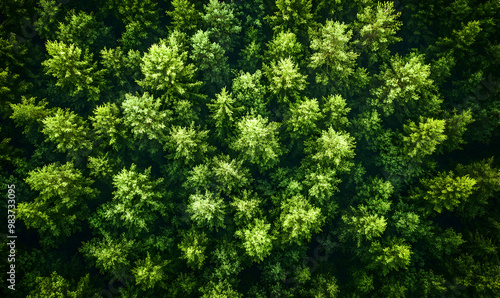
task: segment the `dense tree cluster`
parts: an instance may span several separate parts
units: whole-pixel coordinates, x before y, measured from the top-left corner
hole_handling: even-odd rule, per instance
[[[4,0],[0,4],[0,178],[5,199],[8,185],[16,185],[16,291],[9,290],[6,278],[0,280],[0,293],[16,297],[316,297],[500,297],[500,160],[497,156],[500,146],[500,2],[496,0],[347,1],[335,0],[235,0],[107,1]],[[1,260],[7,260],[8,247],[4,236],[0,250]],[[1,262],[1,272],[9,271],[8,262]],[[7,209],[7,198],[0,207]]]

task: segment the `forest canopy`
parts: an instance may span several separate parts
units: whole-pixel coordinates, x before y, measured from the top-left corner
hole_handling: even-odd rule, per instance
[[[329,0],[206,0],[139,1],[3,0],[0,4],[0,176],[2,187],[2,229],[0,294],[9,297],[500,297],[500,99],[500,0],[423,0],[419,1]],[[15,280],[5,273],[15,269]]]

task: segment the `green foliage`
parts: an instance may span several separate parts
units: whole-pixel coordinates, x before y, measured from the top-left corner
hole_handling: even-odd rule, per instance
[[[91,187],[93,181],[84,177],[81,171],[77,169],[70,163],[63,164],[65,165],[51,164],[29,172],[26,182],[32,190],[38,192],[38,196],[32,201],[19,203],[17,207],[18,217],[23,220],[27,227],[37,229],[44,235],[51,236],[43,240],[46,245],[53,245],[54,238],[68,236],[74,232],[80,230],[80,223],[88,213],[87,200],[95,198],[99,192]]]
[[[90,297],[95,298],[99,297],[97,290],[90,287],[89,274],[81,278],[76,285],[76,290],[75,286],[70,284],[66,279],[59,275],[55,272],[51,272],[53,273],[48,277],[37,277],[37,288],[32,291],[27,297],[32,298],[40,298],[44,297],[53,298],[59,297],[78,298]]]
[[[5,0],[0,2],[0,182],[4,186],[10,235],[17,235],[15,259],[0,264],[3,271],[16,261],[16,290],[8,293],[17,297],[94,297],[119,294],[124,297],[432,297],[444,296],[499,297],[500,173],[497,159],[499,131],[500,1],[445,1],[303,0],[191,1],[113,0],[105,1]],[[0,252],[9,255],[9,239],[3,238]],[[0,286],[7,288],[10,281],[2,279]]]
[[[304,100],[297,102],[291,105],[290,110],[290,117],[287,122],[287,129],[291,131],[292,136],[308,136],[315,135],[318,131],[317,123],[322,117],[317,99],[312,99],[304,98]]]
[[[135,277],[136,284],[141,286],[144,289],[148,289],[153,288],[158,285],[162,286],[163,289],[167,285],[163,285],[166,275],[164,267],[168,265],[169,261],[163,261],[160,256],[156,255],[152,257],[148,253],[146,259],[136,261],[136,266],[131,270]]]
[[[51,75],[57,79],[56,85],[64,88],[68,88],[72,96],[84,91],[88,94],[90,99],[98,101],[101,90],[100,88],[101,80],[99,77],[99,72],[96,72],[96,63],[92,61],[92,55],[73,44],[68,45],[63,42],[53,41],[48,41],[46,44],[47,53],[52,57],[42,62],[42,64],[45,68],[45,73]]]
[[[263,117],[268,115],[267,107],[268,99],[266,98],[267,90],[266,86],[262,82],[262,72],[258,69],[255,73],[251,74],[247,72],[245,73],[241,72],[240,75],[234,78],[232,85],[232,93],[238,104],[245,108],[245,110],[251,114],[257,113]]]
[[[305,199],[301,196],[295,196],[285,199],[281,206],[281,211],[279,219],[279,225],[283,234],[280,234],[282,243],[295,243],[299,244],[305,240],[309,241],[314,233],[321,231],[321,227],[325,219],[319,208],[313,206]]]
[[[163,177],[152,181],[151,176],[151,168],[146,169],[143,173],[139,172],[135,164],[132,164],[129,170],[124,169],[113,177],[113,185],[115,189],[112,200],[101,206],[93,222],[94,227],[103,228],[104,224],[108,223],[115,228],[123,228],[132,235],[137,235],[142,232],[147,232],[154,228],[153,224],[160,215],[165,215],[168,205],[163,199],[165,194],[159,188],[163,181]]]
[[[277,9],[272,16],[268,16],[267,18],[270,24],[274,31],[279,32],[283,32],[290,30],[295,33],[297,33],[302,30],[307,30],[307,29],[311,23],[313,16],[311,12],[312,4],[310,0],[277,0],[275,4]]]
[[[432,80],[429,78],[430,74],[430,65],[425,65],[422,56],[416,55],[411,55],[407,57],[401,57],[397,55],[392,57],[390,61],[381,71],[378,75],[378,79],[382,82],[381,86],[371,91],[375,97],[373,100],[372,105],[382,110],[386,116],[393,114],[396,108],[415,102],[419,105],[432,104],[432,102],[428,102],[425,97],[426,93],[432,86]],[[433,108],[433,106],[429,106],[428,109]],[[405,107],[407,112],[409,109]]]
[[[90,259],[95,260],[95,264],[102,274],[109,273],[118,274],[126,268],[130,266],[130,259],[132,255],[135,242],[134,240],[128,240],[122,237],[121,239],[113,239],[109,237],[105,237],[104,239],[100,239],[94,238],[90,241],[83,244],[83,245],[79,250],[83,255]]]
[[[104,38],[107,36],[111,28],[105,27],[103,23],[96,21],[95,17],[92,13],[88,14],[84,12],[75,13],[74,11],[70,11],[67,16],[64,23],[60,23],[56,35],[56,39],[66,44],[73,44],[79,48],[94,47],[100,48],[104,42]]]
[[[47,136],[47,139],[57,144],[57,151],[64,152],[80,150],[89,150],[93,147],[90,138],[89,140],[90,131],[86,121],[70,110],[65,110],[59,109],[51,116],[44,118],[42,122],[43,124],[43,128],[42,132]]]
[[[229,68],[227,64],[228,59],[225,55],[225,51],[218,42],[210,42],[209,37],[210,33],[207,31],[198,30],[191,39],[193,50],[190,57],[198,68],[198,70],[204,72],[203,80],[221,87],[227,80],[229,73]]]
[[[201,232],[191,229],[191,230],[182,232],[182,239],[178,246],[182,254],[181,257],[186,260],[188,265],[194,269],[196,268],[201,269],[203,265],[206,258],[205,251],[207,247],[208,239],[205,233]]]
[[[207,227],[212,230],[217,230],[220,228],[224,228],[225,226],[224,220],[226,212],[226,206],[223,200],[219,197],[207,191],[203,194],[194,194],[189,197],[189,202],[186,211],[190,214],[191,218],[196,225],[200,227]]]
[[[89,117],[92,122],[92,125],[94,129],[94,132],[98,139],[102,139],[104,141],[110,146],[116,149],[120,146],[119,141],[124,137],[123,120],[120,116],[120,111],[118,107],[114,104],[107,103],[96,107],[93,112],[93,116]]]
[[[391,243],[387,246],[383,246],[378,242],[373,242],[369,250],[374,257],[373,262],[371,265],[374,269],[381,270],[382,275],[386,276],[389,272],[394,270],[398,271],[401,269],[406,269],[410,263],[412,251],[410,246],[401,242],[396,240]]]
[[[207,105],[211,113],[211,117],[215,123],[216,130],[219,136],[225,136],[230,129],[234,126],[235,118],[237,116],[237,112],[242,109],[235,107],[235,100],[232,95],[228,93],[225,87],[224,87],[219,94],[216,94],[216,98],[211,101],[213,103],[207,104]]]
[[[140,140],[142,136],[146,136],[149,140],[157,140],[164,143],[168,131],[167,126],[170,119],[168,111],[161,110],[162,104],[161,100],[153,98],[153,96],[146,92],[141,97],[128,94],[124,95],[126,99],[122,102],[123,116],[123,122],[124,126],[130,129],[136,140]]]
[[[354,139],[349,133],[340,131],[338,132],[331,127],[326,130],[322,131],[320,137],[307,143],[306,152],[310,154],[311,162],[317,165],[328,167],[338,173],[349,171],[352,165],[351,159],[355,157],[354,148],[355,144]]]
[[[359,38],[353,43],[357,46],[360,47],[362,51],[368,51],[385,58],[389,55],[388,46],[391,44],[402,40],[401,38],[396,36],[402,24],[398,19],[402,12],[395,13],[394,2],[378,2],[377,7],[365,6],[363,12],[357,14],[357,23],[356,25],[359,29]]]
[[[467,200],[467,198],[471,195],[476,184],[476,180],[467,176],[462,176],[456,177],[452,171],[448,173],[439,173],[435,178],[421,180],[423,190],[417,189],[412,199],[423,201],[424,200],[430,204],[434,211],[441,213],[445,209],[452,212],[457,206]]]
[[[140,67],[144,78],[137,83],[145,88],[162,91],[169,93],[182,95],[190,90],[188,89],[196,84],[192,82],[196,70],[195,65],[187,63],[187,52],[182,52],[178,44],[168,45],[164,42],[160,42],[160,44],[154,44],[149,48],[148,52],[144,54]]]
[[[201,20],[200,13],[196,9],[194,5],[188,0],[172,0],[171,4],[174,10],[165,12],[172,18],[171,25],[173,30],[177,30],[185,32],[193,32],[198,26]]]
[[[309,67],[316,71],[316,82],[326,85],[335,80],[341,80],[346,78],[353,74],[355,61],[358,55],[354,52],[349,50],[349,42],[352,37],[352,30],[348,30],[348,25],[335,21],[327,21],[325,25],[320,27],[318,31],[312,36],[310,46],[313,51],[310,61]]]
[[[271,61],[270,66],[264,65],[263,68],[269,81],[269,89],[271,93],[275,95],[280,103],[288,104],[296,99],[300,96],[300,92],[306,88],[307,83],[306,78],[307,76],[300,73],[297,66],[290,57],[276,61]]]
[[[273,167],[279,162],[279,157],[282,153],[279,143],[279,139],[277,131],[279,124],[274,122],[268,122],[268,118],[263,118],[259,115],[255,116],[245,116],[236,124],[238,133],[236,141],[231,144],[231,148],[239,152],[242,159],[258,166],[262,169],[268,169]]]
[[[301,53],[303,49],[301,44],[297,41],[295,33],[290,32],[278,32],[276,36],[267,44],[267,49],[265,55],[267,61],[278,61],[282,59],[288,58],[292,58],[295,63],[299,63],[302,57]]]
[[[219,0],[210,0],[208,4],[204,5],[205,13],[202,15],[202,19],[205,25],[208,29],[211,39],[218,42],[224,50],[231,52],[236,43],[235,42],[235,34],[238,34],[241,30],[240,22],[234,14],[234,11],[231,5]]]
[[[405,136],[403,137],[404,151],[409,157],[421,160],[424,156],[432,154],[436,149],[438,145],[447,139],[445,132],[446,120],[437,120],[430,118],[421,118],[418,124],[411,122],[407,125],[404,125]]]
[[[245,249],[247,254],[255,261],[260,262],[271,253],[273,236],[270,235],[269,232],[271,225],[262,220],[256,219],[253,225],[249,225],[246,229],[238,230],[235,235],[243,239],[243,246]]]
[[[174,126],[170,128],[170,132],[168,136],[165,148],[171,152],[170,157],[176,160],[182,161],[187,164],[196,160],[201,160],[204,154],[212,150],[212,147],[207,144],[208,131],[198,131],[193,124],[189,127]]]

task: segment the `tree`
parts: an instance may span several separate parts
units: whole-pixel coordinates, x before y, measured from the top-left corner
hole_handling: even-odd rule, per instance
[[[267,61],[278,61],[282,59],[291,58],[294,63],[300,63],[302,58],[302,45],[298,42],[295,34],[291,32],[278,32],[274,37],[267,45],[267,49],[264,54]]]
[[[151,178],[151,168],[146,169],[142,173],[138,171],[136,165],[132,164],[129,170],[124,168],[117,174],[113,178],[113,185],[115,190],[111,201],[101,205],[91,222],[94,227],[106,230],[106,226],[116,229],[122,228],[126,231],[127,235],[136,236],[144,232],[148,232],[155,228],[153,223],[161,216],[165,216],[169,207],[168,203],[163,200],[165,195],[160,188],[164,178],[153,180]]]
[[[201,269],[203,265],[206,258],[205,251],[207,249],[208,239],[205,233],[190,229],[190,230],[181,232],[182,239],[178,245],[178,247],[182,253],[181,258],[186,259],[188,266],[194,269]]]
[[[96,135],[98,140],[102,140],[106,141],[107,145],[112,146],[116,150],[120,148],[122,144],[121,140],[122,141],[125,137],[123,123],[120,110],[116,104],[112,103],[108,103],[96,107],[93,112],[93,116],[88,117],[92,122],[92,127],[93,125],[95,135]]]
[[[291,131],[292,136],[296,137],[310,136],[314,136],[319,130],[317,124],[321,119],[323,115],[320,113],[319,102],[315,99],[308,99],[307,96],[304,100],[293,103],[290,108],[290,113],[289,117],[286,122],[287,126],[287,129]]]
[[[196,131],[194,124],[189,127],[174,126],[170,128],[170,132],[164,148],[172,152],[169,156],[176,160],[182,161],[186,164],[202,159],[205,153],[212,151],[213,148],[207,144],[208,132],[210,131]]]
[[[154,288],[158,285],[163,288],[166,288],[166,284],[164,282],[166,278],[165,268],[169,263],[169,261],[164,260],[158,255],[154,255],[152,258],[148,252],[146,259],[140,260],[136,260],[136,266],[131,270],[135,277],[136,284],[141,286],[143,290]]]
[[[212,170],[219,189],[222,192],[229,195],[238,191],[238,189],[242,189],[249,186],[252,180],[250,174],[248,170],[242,166],[242,161],[239,161],[232,159],[228,156],[223,156],[219,157],[214,157]]]
[[[325,121],[324,121],[327,126],[332,126],[334,130],[338,130],[345,129],[350,124],[347,116],[351,110],[347,105],[346,101],[341,95],[337,94],[335,95],[331,95],[327,97],[322,99],[322,110],[325,117]]]
[[[172,18],[171,25],[172,29],[188,33],[194,32],[195,29],[198,28],[201,18],[200,13],[196,9],[194,5],[188,0],[174,0],[170,2],[174,10],[170,11],[166,11],[166,14]]]
[[[277,98],[279,102],[288,104],[296,99],[300,96],[300,92],[306,88],[307,83],[306,78],[307,76],[300,73],[298,68],[289,56],[288,58],[280,59],[276,64],[276,61],[271,61],[270,66],[264,65],[263,68],[265,73],[269,81],[269,89]]]
[[[379,2],[376,8],[367,5],[362,12],[357,14],[357,19],[356,26],[359,31],[359,39],[355,40],[354,44],[361,48],[361,51],[367,51],[373,54],[369,57],[374,62],[378,60],[373,55],[374,54],[387,59],[391,51],[388,50],[388,46],[403,39],[402,38],[395,36],[402,24],[398,19],[402,12],[395,13],[394,2]]]
[[[306,145],[305,151],[309,156],[311,163],[324,167],[330,168],[337,173],[348,172],[352,165],[351,159],[355,157],[354,149],[355,145],[354,138],[349,133],[340,131],[338,132],[331,127],[327,128],[329,129],[321,132],[321,136],[317,139],[308,141]]]
[[[312,5],[311,0],[277,0],[275,4],[277,9],[272,16],[268,16],[267,19],[274,32],[285,32],[289,30],[293,33],[303,35],[311,24],[313,16],[311,12]]]
[[[438,149],[439,152],[450,152],[454,150],[461,149],[461,145],[466,144],[466,142],[464,139],[464,135],[467,131],[467,126],[474,121],[471,110],[464,110],[459,114],[455,111],[444,120],[446,121],[445,130],[446,140],[442,143]]]
[[[35,289],[33,289],[27,297],[30,298],[40,298],[44,297],[53,298],[59,297],[80,298],[89,297],[96,298],[100,297],[96,289],[92,288],[90,284],[89,274],[81,278],[76,285],[77,286],[71,284],[63,277],[53,271],[49,277],[36,277],[37,284]]]
[[[476,184],[476,180],[467,176],[469,175],[456,177],[453,172],[442,172],[433,178],[425,179],[421,181],[423,188],[417,188],[411,197],[413,200],[426,201],[435,212],[440,213],[445,209],[452,212],[456,207],[466,201],[467,199],[472,193]]]
[[[225,210],[226,206],[223,200],[218,196],[206,190],[205,194],[199,194],[201,193],[194,194],[189,197],[189,203],[186,211],[190,214],[191,218],[196,225],[200,227],[207,227],[212,230],[217,230],[220,228],[225,228],[225,224],[224,221],[226,212]]]
[[[320,27],[318,31],[312,36],[310,46],[313,51],[309,65],[311,69],[315,70],[316,74],[316,82],[326,85],[335,80],[344,80],[354,73],[354,69],[355,61],[358,55],[354,52],[349,50],[349,42],[352,37],[352,30],[348,30],[348,25],[335,21],[327,21],[325,25]]]
[[[430,118],[425,118],[421,117],[417,127],[416,123],[412,122],[404,126],[405,136],[403,136],[403,144],[404,148],[403,150],[406,155],[417,160],[421,160],[424,156],[432,154],[436,149],[439,144],[446,140],[445,130],[446,120],[437,120]]]
[[[500,170],[494,167],[493,166],[493,157],[466,165],[458,164],[454,172],[460,177],[468,176],[476,182],[472,193],[470,197],[458,207],[459,214],[468,218],[473,219],[478,217],[487,213],[488,206],[491,205],[491,200],[500,189]]]
[[[124,95],[126,99],[122,102],[123,116],[123,120],[124,126],[130,129],[134,135],[134,139],[139,140],[144,136],[151,140],[156,140],[163,144],[166,140],[168,131],[167,126],[170,120],[170,111],[161,109],[163,105],[161,99],[156,99],[147,92],[140,96],[128,94]]]
[[[57,144],[57,150],[61,152],[73,152],[77,150],[90,150],[92,147],[92,143],[90,139],[90,130],[88,127],[87,122],[70,110],[57,109],[53,116],[49,116],[42,120],[43,126],[42,132],[47,136],[47,139]]]
[[[97,196],[99,192],[91,187],[93,180],[84,177],[81,171],[77,169],[70,163],[63,164],[65,165],[53,164],[48,165],[29,172],[26,182],[32,190],[38,192],[38,196],[31,202],[22,202],[18,204],[17,209],[18,217],[23,220],[27,227],[37,229],[42,236],[41,242],[46,245],[54,245],[58,237],[69,236],[74,232],[80,230],[80,223],[88,214],[89,210],[85,200],[93,199]]]
[[[68,45],[63,42],[53,41],[46,42],[46,50],[51,57],[41,63],[45,68],[45,73],[51,75],[57,79],[56,85],[64,88],[68,88],[72,97],[83,91],[87,92],[91,100],[98,100],[100,95],[102,81],[100,77],[100,73],[96,70],[96,63],[92,61],[92,55],[73,44]]]
[[[235,34],[238,34],[241,30],[240,22],[234,14],[234,11],[230,4],[217,0],[210,0],[208,4],[204,5],[205,12],[202,16],[202,20],[207,28],[211,38],[213,41],[217,41],[226,52],[231,52],[235,45]]]
[[[237,124],[237,139],[229,146],[234,150],[239,151],[241,158],[253,164],[255,164],[262,169],[267,169],[271,168],[279,162],[279,156],[283,153],[280,148],[277,130],[280,124],[273,122],[268,122],[267,118],[263,118],[259,115],[255,116],[244,116]]]
[[[280,238],[283,243],[295,243],[299,244],[304,240],[309,241],[314,233],[321,231],[321,225],[324,223],[325,219],[319,208],[313,206],[305,199],[301,196],[293,196],[284,200],[280,207],[281,211],[279,219],[279,224],[280,228],[283,233]]]
[[[194,65],[187,63],[187,53],[180,50],[179,45],[167,45],[164,40],[158,44],[153,44],[149,49],[147,53],[143,56],[141,64],[141,70],[145,78],[137,82],[142,87],[165,92],[169,94],[175,94],[182,95],[189,91],[190,88],[196,86],[196,83],[192,83],[196,69]]]
[[[381,237],[385,230],[387,226],[387,222],[384,216],[380,216],[377,214],[369,214],[365,206],[360,206],[357,210],[353,210],[353,215],[343,215],[342,218],[343,222],[347,225],[351,237],[357,240],[357,246],[360,247],[362,240],[372,241],[376,238]]]
[[[398,55],[393,56],[388,64],[382,67],[378,77],[382,85],[371,92],[375,97],[372,102],[372,105],[382,110],[386,116],[393,115],[396,109],[403,109],[406,115],[411,115],[410,107],[419,106],[424,106],[424,111],[435,112],[440,101],[429,94],[432,89],[433,82],[430,78],[430,65],[424,64],[424,56],[412,54],[406,57],[401,57]]]
[[[216,94],[216,98],[212,100],[210,104],[207,104],[211,114],[210,116],[215,123],[216,130],[218,135],[222,138],[226,137],[230,130],[233,128],[235,120],[239,113],[242,109],[236,106],[236,101],[232,94],[228,93],[225,87],[224,87],[219,94]]]
[[[391,240],[388,246],[382,246],[378,241],[372,242],[369,250],[373,257],[373,263],[369,265],[372,268],[381,270],[381,274],[385,276],[391,271],[395,270],[399,271],[399,269],[406,269],[410,263],[412,251],[410,246],[406,244],[400,240],[396,239],[392,241]]]
[[[98,22],[94,17],[93,13],[89,14],[81,11],[77,13],[74,11],[70,11],[66,17],[64,22],[59,23],[58,30],[56,33],[56,39],[67,44],[71,44],[83,49],[92,47],[98,49],[102,48],[106,41],[109,40],[109,36],[110,28],[105,26],[103,22]]]
[[[193,49],[190,56],[193,60],[198,68],[203,74],[203,80],[214,84],[218,87],[223,86],[229,75],[229,67],[227,63],[228,59],[225,55],[225,51],[218,42],[210,42],[209,37],[209,32],[207,31],[198,30],[191,39]]]
[[[266,224],[265,220],[256,219],[253,225],[249,225],[246,229],[238,230],[235,235],[239,237],[243,240],[243,247],[245,248],[246,252],[254,261],[259,262],[261,261],[271,253],[272,247],[272,243],[273,237],[269,234],[270,224]]]
[[[95,265],[102,274],[112,273],[115,277],[122,277],[129,268],[131,263],[130,260],[134,255],[134,249],[136,245],[134,240],[129,240],[123,237],[117,239],[106,236],[102,239],[95,238],[83,244],[83,246],[78,250],[87,258],[95,261]]]
[[[267,109],[268,99],[266,98],[267,88],[262,82],[262,72],[258,69],[255,73],[251,74],[247,72],[246,73],[242,72],[232,81],[232,94],[238,105],[244,107],[245,111],[251,114],[258,114],[265,118],[268,113]]]

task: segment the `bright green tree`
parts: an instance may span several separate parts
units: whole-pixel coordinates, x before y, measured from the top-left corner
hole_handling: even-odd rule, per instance
[[[378,77],[382,85],[372,91],[374,98],[371,105],[381,109],[386,116],[393,114],[397,108],[406,112],[406,114],[410,114],[410,107],[418,105],[422,106],[426,105],[424,110],[432,111],[436,109],[436,100],[428,94],[432,88],[433,81],[430,78],[430,65],[424,63],[424,57],[420,55],[413,54],[406,57],[401,57],[398,55],[393,56],[388,64],[382,67]]]
[[[451,211],[457,208],[457,206],[465,202],[472,193],[476,184],[476,180],[467,176],[457,176],[452,172],[443,172],[432,178],[421,180],[422,188],[417,188],[411,198],[414,200],[426,202],[432,209],[438,213],[444,212],[444,209]]]
[[[99,77],[99,73],[96,68],[96,63],[92,61],[92,55],[73,44],[68,45],[63,42],[53,41],[47,41],[46,46],[47,51],[51,58],[41,62],[45,69],[45,73],[51,75],[57,79],[56,85],[64,88],[68,88],[72,96],[76,95],[83,91],[87,92],[89,99],[98,100],[100,95],[102,82]]]
[[[299,137],[312,136],[319,132],[317,123],[323,118],[317,99],[310,99],[306,97],[304,99],[296,102],[292,104],[290,108],[289,117],[286,122],[287,128],[291,133],[291,135],[295,137]]]
[[[170,152],[169,156],[176,160],[182,161],[186,164],[202,159],[206,153],[212,151],[213,148],[207,143],[208,133],[209,131],[204,130],[202,131],[198,131],[193,124],[189,127],[174,126],[170,128],[170,132],[164,148]]]
[[[446,140],[445,130],[446,120],[438,120],[430,118],[423,118],[421,117],[418,125],[414,122],[410,122],[409,124],[404,126],[405,135],[403,137],[404,153],[411,158],[421,160],[424,156],[429,155],[436,151],[437,146]]]
[[[92,147],[92,143],[90,139],[90,130],[86,121],[72,111],[68,110],[58,109],[53,116],[46,117],[42,122],[43,126],[42,132],[47,136],[47,139],[57,144],[57,150],[61,152],[70,152],[78,150],[90,150]]]
[[[186,260],[188,265],[189,266],[194,269],[201,269],[204,264],[206,257],[206,251],[208,243],[208,238],[204,232],[199,232],[193,229],[189,229],[191,230],[181,232],[182,239],[178,245],[178,247],[182,254],[181,258]]]
[[[94,227],[106,230],[108,225],[113,229],[124,229],[130,235],[138,235],[142,232],[148,232],[154,229],[154,222],[161,216],[165,216],[168,208],[168,203],[163,200],[164,194],[160,188],[164,178],[153,180],[151,177],[151,167],[142,172],[138,171],[136,165],[132,164],[129,170],[125,168],[113,177],[113,183],[114,189],[112,200],[102,205],[98,210],[91,222]]]
[[[144,136],[151,140],[156,140],[163,142],[166,140],[168,132],[168,126],[170,118],[169,111],[167,111],[162,109],[162,101],[145,92],[142,96],[128,94],[124,95],[126,99],[122,102],[123,116],[123,120],[124,126],[130,129],[134,135],[134,139],[139,140]]]
[[[280,233],[281,238],[284,243],[295,243],[299,244],[305,240],[309,241],[314,233],[321,231],[321,227],[325,220],[324,216],[322,214],[320,209],[310,204],[306,199],[299,195],[288,198],[284,200],[280,207],[281,211],[279,219],[279,224],[282,234]]]
[[[357,14],[357,18],[356,27],[358,27],[359,33],[359,38],[353,43],[356,45],[364,52],[366,51],[370,53],[372,61],[376,61],[375,55],[385,58],[390,54],[388,46],[403,39],[396,36],[402,24],[398,19],[402,12],[395,13],[394,2],[379,2],[376,7],[366,6],[362,12]]]
[[[97,288],[91,288],[89,274],[81,278],[76,285],[72,285],[68,280],[58,274],[54,271],[47,277],[40,276],[36,278],[36,288],[32,290],[27,297],[30,298],[41,298],[45,297],[50,298],[64,297],[73,298],[96,298],[100,297]]]
[[[256,262],[260,262],[271,253],[272,247],[273,236],[271,236],[269,232],[271,225],[266,223],[264,220],[256,219],[254,223],[246,228],[241,230],[238,230],[235,235],[243,240],[243,246],[247,254]]]
[[[312,36],[310,46],[313,51],[309,65],[311,69],[315,70],[316,74],[316,82],[326,85],[335,80],[341,80],[345,79],[354,73],[355,61],[358,55],[349,49],[349,43],[352,37],[352,30],[348,30],[348,25],[335,21],[327,21],[325,25],[321,26],[317,32]]]
[[[173,10],[171,11],[167,11],[166,14],[172,18],[171,25],[172,29],[188,33],[194,32],[195,29],[198,28],[201,18],[200,13],[196,9],[194,5],[188,0],[172,0],[171,3]]]
[[[200,227],[207,227],[212,230],[217,230],[220,228],[225,228],[225,223],[224,223],[226,212],[226,206],[223,200],[219,196],[208,191],[207,190],[204,194],[198,193],[190,196],[187,211],[190,214],[191,218],[196,225]]]
[[[195,74],[196,69],[194,65],[187,63],[187,52],[182,52],[178,44],[168,45],[163,41],[158,44],[154,44],[149,48],[148,52],[144,54],[141,64],[141,70],[144,76],[142,80],[138,81],[139,85],[145,88],[166,92],[170,94],[177,94],[182,95],[189,91],[190,87],[194,87],[196,84],[192,82]]]
[[[81,228],[81,221],[85,219],[89,212],[86,200],[93,199],[98,195],[98,191],[91,187],[93,181],[84,177],[81,171],[74,168],[73,163],[67,163],[63,165],[55,164],[48,165],[29,172],[26,181],[30,188],[39,194],[32,202],[22,202],[18,204],[17,209],[18,217],[25,223],[28,228],[34,228],[38,230],[43,237],[40,242],[49,245],[54,245],[54,238],[68,236]]]
[[[131,270],[134,275],[137,284],[144,290],[154,288],[158,286],[162,288],[166,288],[165,280],[167,277],[165,270],[165,268],[169,263],[169,261],[164,260],[158,255],[153,255],[153,257],[148,253],[146,258],[142,260],[137,260],[134,268]]]
[[[302,54],[302,45],[298,42],[295,34],[291,32],[278,32],[274,37],[267,45],[267,49],[264,54],[267,61],[278,61],[282,59],[288,58],[292,58],[295,63],[301,62]]]
[[[331,127],[329,129],[321,132],[321,136],[317,139],[308,141],[305,150],[309,155],[309,158],[313,164],[331,168],[338,173],[349,171],[352,165],[351,159],[354,158],[355,152],[354,154],[355,140],[348,132],[336,131]]]
[[[231,145],[232,149],[239,152],[242,159],[258,166],[262,169],[268,169],[273,167],[279,162],[279,158],[282,153],[279,142],[278,131],[279,124],[274,122],[268,122],[268,118],[263,118],[259,115],[255,116],[246,116],[237,123],[237,138]]]
[[[271,61],[270,66],[264,65],[263,68],[269,82],[269,91],[276,96],[279,102],[288,104],[298,98],[301,92],[306,88],[307,82],[306,80],[307,76],[300,73],[298,67],[290,57],[276,61]]]

